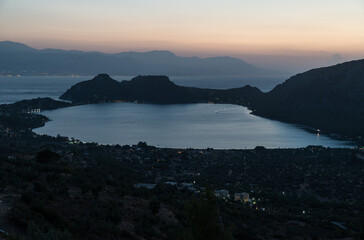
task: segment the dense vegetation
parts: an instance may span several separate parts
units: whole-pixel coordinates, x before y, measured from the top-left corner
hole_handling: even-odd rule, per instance
[[[134,147],[126,146],[98,146],[94,144],[71,145],[65,148],[62,143],[56,143],[50,147],[59,151],[42,150],[33,157],[0,157],[0,209],[12,209],[5,215],[0,215],[0,225],[5,221],[6,230],[13,234],[5,236],[9,239],[189,239],[291,239],[332,239],[336,237],[359,237],[362,232],[363,194],[362,181],[363,163],[357,150],[313,148],[290,150],[267,150],[263,149],[234,151],[157,149],[141,143]],[[210,186],[216,189],[227,188],[232,193],[242,191],[242,185],[253,200],[250,204],[215,198],[210,190],[202,186]],[[168,179],[172,175],[178,183],[195,182],[193,190],[179,185],[168,184]],[[154,182],[159,177],[159,182],[153,189],[139,188],[133,184],[140,182]],[[346,226],[344,230],[331,223],[337,221]],[[28,152],[24,146],[19,152]]]
[[[133,196],[144,195],[143,191],[136,191],[128,179],[130,169],[116,162],[110,162],[105,159],[101,162],[89,163],[87,167],[83,167],[80,163],[73,164],[62,160],[58,154],[47,150],[39,153],[36,158],[30,161],[12,160],[2,158],[0,163],[0,190],[13,188],[22,195],[19,199],[14,198],[14,209],[10,217],[16,226],[26,230],[25,239],[114,239],[133,238],[129,232],[120,228],[121,221],[126,219],[129,214],[134,215],[131,224],[135,224],[135,230],[137,235],[155,236],[169,238],[161,233],[160,228],[166,229],[175,225],[162,217],[156,215],[160,208],[158,200],[150,200],[152,192],[142,198]],[[128,210],[128,206],[135,203],[141,204]],[[130,198],[122,198],[127,194]],[[150,209],[148,209],[148,200],[150,203]]]

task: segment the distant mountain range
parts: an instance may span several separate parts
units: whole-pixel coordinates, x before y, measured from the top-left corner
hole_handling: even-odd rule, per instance
[[[75,104],[82,104],[113,101],[117,100],[167,104],[174,103],[184,103],[207,102],[236,104],[246,106],[252,110],[253,114],[290,123],[305,125],[314,129],[320,129],[322,133],[331,134],[335,133],[344,136],[356,138],[360,141],[359,136],[364,137],[364,60],[358,60],[324,68],[315,69],[292,77],[266,94],[248,85],[241,88],[221,90],[184,87],[176,85],[165,76],[138,76],[129,81],[119,82],[110,78],[107,74],[100,74],[91,80],[78,83],[65,92],[60,98],[71,101]]]
[[[171,52],[167,51],[133,52],[124,52],[112,54],[108,54],[99,52],[87,52],[72,50],[48,49],[38,50],[21,43],[6,41],[0,42],[0,75],[7,75],[95,75],[101,72],[106,72],[111,75],[159,75],[182,76],[234,76],[249,77],[253,78],[258,77],[289,77],[288,73],[278,71],[259,68],[247,63],[241,59],[230,57],[213,57],[209,58],[189,57],[180,57]]]

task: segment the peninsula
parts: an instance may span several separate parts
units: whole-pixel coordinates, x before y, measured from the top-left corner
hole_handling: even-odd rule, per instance
[[[166,76],[138,76],[128,81],[119,82],[113,79],[108,74],[99,74],[91,80],[78,83],[61,95],[59,99],[71,101],[74,104],[82,104],[119,101],[165,104],[192,103],[206,102],[223,103],[231,103],[245,105],[249,106],[251,102],[255,101],[263,94],[259,89],[248,85],[244,87],[226,90],[206,89],[179,86],[175,84]]]

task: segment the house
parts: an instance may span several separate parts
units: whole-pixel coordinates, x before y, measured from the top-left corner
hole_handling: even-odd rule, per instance
[[[166,185],[177,186],[177,182],[165,182],[164,184]]]
[[[215,197],[224,198],[228,198],[230,197],[229,192],[229,191],[224,189],[222,190],[215,190],[214,193]]]
[[[138,183],[133,185],[135,186],[133,187],[138,188],[145,188],[150,190],[155,188],[157,184],[149,183]]]
[[[245,202],[243,203],[249,202],[249,194],[247,193],[235,193],[234,197],[234,201],[238,201]]]
[[[180,184],[182,185],[181,186],[185,188],[193,187],[193,183],[188,183],[184,182]]]

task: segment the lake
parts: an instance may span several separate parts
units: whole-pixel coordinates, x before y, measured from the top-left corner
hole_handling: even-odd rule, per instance
[[[235,149],[254,148],[258,146],[264,146],[268,148],[290,148],[305,147],[309,145],[319,145],[331,147],[345,147],[347,143],[310,133],[296,126],[251,115],[249,110],[244,107],[226,104],[185,104],[163,105],[127,103],[107,103],[101,104],[84,105],[42,112],[52,120],[43,127],[35,129],[36,133],[55,136],[58,134],[78,139],[87,142],[97,142],[101,144],[112,144],[129,145],[144,141],[151,145],[172,148],[205,148],[209,147],[217,149]]]
[[[79,82],[91,79],[94,77],[92,76],[72,77],[44,76],[30,76],[10,77],[0,76],[0,104],[9,103],[26,99],[30,99],[40,97],[50,97],[56,99],[73,85]],[[178,85],[203,88],[207,88],[224,89],[242,87],[248,84],[257,87],[263,91],[268,91],[278,84],[283,82],[286,79],[278,78],[253,78],[231,77],[187,77],[173,76],[169,78]],[[120,81],[125,80],[130,80],[133,76],[111,76],[116,80]]]

